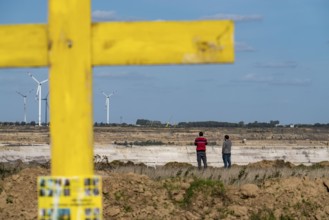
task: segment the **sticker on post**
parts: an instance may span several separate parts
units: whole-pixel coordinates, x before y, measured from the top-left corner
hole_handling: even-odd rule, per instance
[[[100,176],[66,177],[56,177],[47,176],[43,177],[38,177],[38,220],[67,219],[98,220],[102,220],[102,199],[101,195],[102,183]]]

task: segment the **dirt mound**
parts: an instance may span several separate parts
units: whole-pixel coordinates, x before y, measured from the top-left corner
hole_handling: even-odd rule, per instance
[[[248,167],[257,168],[285,168],[283,167],[291,168],[295,166],[295,165],[289,162],[282,160],[276,160],[272,161],[268,160],[263,160],[258,162],[249,164]]]
[[[0,181],[0,219],[37,219],[37,177],[41,175],[46,175],[49,173],[46,169],[39,167],[35,167],[33,168],[25,168],[17,173],[9,176]]]
[[[328,167],[309,168],[303,172],[301,168],[285,166],[281,169],[275,169],[275,173],[281,171],[281,175],[273,175],[267,174],[261,177],[262,173],[269,172],[269,164],[279,167],[283,162],[263,162],[261,166],[254,164],[257,169],[250,167],[235,167],[228,170],[220,168],[216,169],[212,168],[204,171],[199,171],[190,167],[185,167],[173,168],[152,169],[139,166],[130,169],[124,166],[125,171],[121,173],[119,168],[96,171],[103,176],[103,213],[104,219],[329,219],[329,184]],[[8,171],[9,167],[0,166],[3,175],[0,181],[0,219],[37,219],[37,176],[49,175],[49,169],[38,166],[29,166],[21,169],[16,166],[14,171]],[[283,173],[288,173],[284,178]]]

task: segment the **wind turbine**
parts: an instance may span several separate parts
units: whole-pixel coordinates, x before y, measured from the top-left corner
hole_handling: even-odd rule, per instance
[[[107,111],[107,124],[109,124],[109,110],[110,98],[113,94],[114,96],[114,92],[110,94],[107,95],[103,90],[102,93],[106,98],[106,102],[105,103]]]
[[[23,100],[24,104],[24,122],[26,123],[27,122],[26,109],[26,103],[27,95],[23,95],[23,94],[17,91],[15,92],[24,98],[23,99],[24,101]]]
[[[20,95],[22,98],[23,96],[24,108],[24,121],[26,125],[27,122],[27,95],[25,95],[20,92],[16,91],[16,93]],[[33,89],[28,92],[30,93],[34,90]]]
[[[171,122],[171,120],[173,116],[172,114],[167,122],[165,127],[169,127],[169,126]]]
[[[24,107],[24,122],[26,123],[27,122],[26,109],[26,103],[27,95],[23,95],[23,94],[17,91],[16,92],[16,93],[23,97]]]
[[[45,101],[45,123],[47,126],[48,121],[47,118],[48,104],[48,98],[49,92],[48,92],[45,98],[41,99],[44,101]]]
[[[42,101],[41,96],[41,92],[42,88],[41,85],[49,80],[47,78],[46,80],[39,82],[41,81],[39,81],[30,73],[28,73],[37,84],[37,87],[36,96],[38,96],[39,107],[38,118],[38,122],[40,127],[41,125],[41,99]]]

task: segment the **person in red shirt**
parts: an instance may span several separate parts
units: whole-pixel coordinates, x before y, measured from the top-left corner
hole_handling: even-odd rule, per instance
[[[198,168],[201,169],[201,160],[202,160],[204,167],[205,170],[207,168],[207,164],[206,151],[207,140],[204,136],[203,138],[203,132],[199,132],[199,137],[196,138],[194,143],[196,146],[196,150],[197,158]]]

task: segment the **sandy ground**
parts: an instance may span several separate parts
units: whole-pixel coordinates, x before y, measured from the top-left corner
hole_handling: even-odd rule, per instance
[[[189,163],[196,166],[196,155],[194,146],[128,146],[130,147],[114,145],[96,145],[94,149],[94,155],[106,156],[110,162],[115,160],[119,160],[124,162],[131,161],[135,163],[143,163],[149,166],[159,166],[171,162]],[[265,160],[281,160],[288,161],[296,165],[300,164],[309,165],[328,160],[329,156],[329,147],[325,146],[291,146],[287,147],[279,146],[234,146],[232,150],[232,160],[234,164],[241,165],[245,165]],[[0,162],[9,162],[17,160],[21,160],[24,162],[38,161],[39,162],[45,162],[50,160],[50,145],[35,145],[33,146],[0,146]],[[219,167],[223,166],[221,156],[221,147],[217,146],[208,146],[207,151],[208,166]]]
[[[294,164],[301,164],[310,165],[310,164],[329,160],[329,128],[323,128],[239,128],[155,128],[133,127],[100,127],[94,129],[94,141],[95,139],[94,155],[106,156],[110,162],[114,160],[129,161],[137,163],[143,163],[149,166],[155,166],[162,165],[169,162],[184,162],[196,165],[196,161],[195,148],[193,144],[195,138],[200,130],[204,131],[208,140],[207,155],[209,165],[215,167],[222,167],[221,152],[222,137],[226,134],[229,134],[233,143],[232,154],[233,163],[240,165],[244,165],[264,160],[276,160],[278,159],[288,161]],[[50,160],[50,135],[48,127],[0,127],[0,162],[9,162],[19,159],[25,162],[35,161],[44,162]],[[155,145],[147,142],[159,143]]]
[[[94,154],[98,156],[96,162],[101,162],[105,156],[109,162],[114,160],[140,162],[144,163],[150,167],[140,165],[113,163],[95,163],[96,174],[103,177],[103,219],[140,219],[191,220],[206,219],[210,220],[221,219],[229,220],[238,219],[305,219],[324,220],[329,219],[329,162],[316,163],[322,161],[328,161],[329,155],[328,143],[329,137],[328,129],[283,129],[279,128],[269,129],[203,129],[209,142],[207,153],[210,167],[203,171],[188,166],[182,162],[195,165],[195,148],[192,143],[199,129],[161,129],[128,127],[129,128],[96,128],[94,133],[95,145]],[[28,127],[0,128],[0,162],[10,162],[0,164],[0,219],[12,220],[23,219],[37,219],[38,212],[37,185],[37,177],[50,175],[49,163],[21,163],[31,161],[48,162],[50,158],[50,137],[48,128]],[[230,134],[233,144],[233,163],[238,164],[229,169],[221,168],[220,147],[224,134]],[[154,141],[161,144],[141,146],[149,141]],[[160,167],[167,162],[181,162],[168,166]],[[289,163],[312,165],[312,166],[294,166]],[[237,166],[248,164],[248,166]]]

